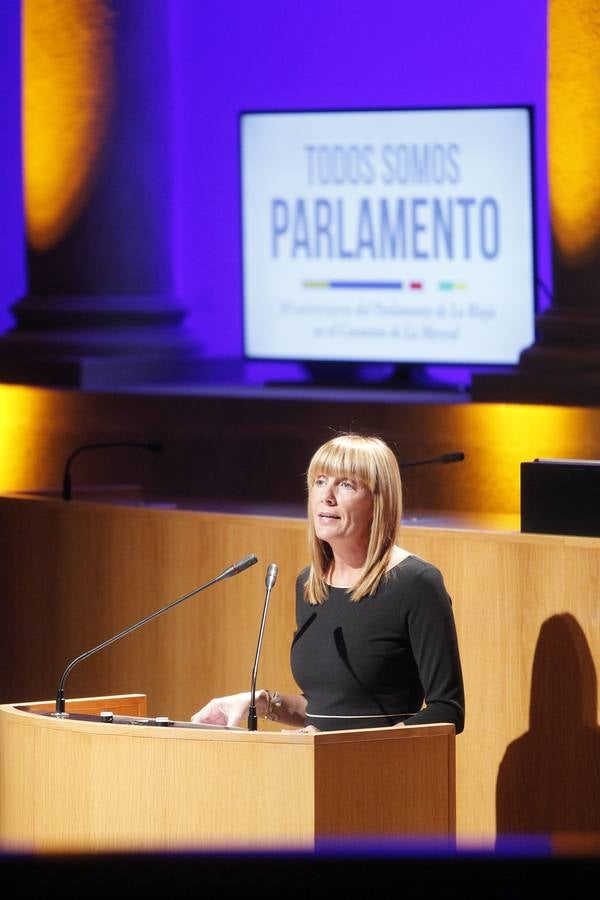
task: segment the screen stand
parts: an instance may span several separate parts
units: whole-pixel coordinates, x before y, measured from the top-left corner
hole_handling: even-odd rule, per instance
[[[454,396],[467,390],[463,377],[437,377],[430,366],[413,363],[354,363],[335,361],[306,361],[299,364],[306,375],[305,379],[291,381],[289,380],[268,379],[265,384],[270,387],[292,387],[329,388],[353,390],[425,391],[445,393]]]
[[[334,361],[305,361],[301,365],[307,376],[306,380],[294,384],[318,388],[356,389],[409,391],[420,390],[436,390],[454,392],[462,390],[462,385],[437,380],[428,366],[411,363],[354,363]],[[282,382],[268,381],[270,386],[282,386]],[[291,382],[285,382],[286,386],[291,386]]]

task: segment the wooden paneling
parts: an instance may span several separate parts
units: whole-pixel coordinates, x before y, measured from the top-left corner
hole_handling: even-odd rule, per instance
[[[454,836],[456,827],[455,772],[455,742],[454,729],[447,725],[448,733],[432,734],[430,726],[416,726],[398,730],[409,739],[396,746],[394,755],[389,752],[388,742],[392,732],[388,729],[369,733],[371,739],[360,744],[345,744],[333,740],[329,743],[319,743],[316,748],[318,763],[315,767],[315,795],[323,799],[317,810],[317,828],[320,834],[335,838],[340,821],[345,822],[345,833],[358,836],[382,834],[407,834],[434,837]],[[385,798],[383,803],[374,804],[369,801],[369,795],[376,790]],[[354,784],[356,789],[350,793],[343,789],[345,784]]]
[[[357,834],[361,821],[371,836],[432,835],[453,841],[454,786],[453,771],[454,728],[448,725],[315,735],[146,726],[127,722],[109,724],[78,719],[62,720],[25,711],[6,705],[0,707],[0,844],[17,849],[60,852],[235,848],[313,848],[318,838]],[[123,697],[77,704],[81,713],[123,705]],[[371,759],[368,790],[361,789]]]
[[[2,630],[0,636],[2,702],[54,697],[59,677],[68,662],[82,652],[205,581],[248,553],[257,553],[259,565],[210,589],[75,667],[66,682],[66,697],[147,692],[149,714],[185,719],[213,696],[249,689],[269,562],[279,563],[279,577],[270,600],[258,685],[288,691],[296,689],[289,668],[289,646],[294,627],[293,598],[295,575],[306,562],[305,523],[300,519],[12,497],[0,498]],[[457,738],[457,833],[460,841],[494,842],[498,822],[504,833],[600,831],[600,732],[598,725],[600,539],[533,535],[430,524],[404,527],[404,546],[441,567],[453,600],[465,678],[467,709],[465,732]]]

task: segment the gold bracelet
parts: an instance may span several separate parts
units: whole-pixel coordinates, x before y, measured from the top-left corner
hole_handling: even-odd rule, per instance
[[[267,705],[263,718],[270,721],[278,721],[280,717],[280,711],[283,704],[283,699],[277,691],[273,691],[265,690],[266,695]]]

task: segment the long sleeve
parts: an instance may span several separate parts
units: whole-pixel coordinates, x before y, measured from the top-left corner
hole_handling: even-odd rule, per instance
[[[419,572],[410,590],[409,607],[407,620],[410,643],[423,689],[425,706],[417,713],[406,720],[407,725],[420,724],[453,723],[458,734],[464,729],[465,703],[463,679],[456,630],[451,601],[439,571],[432,565]]]

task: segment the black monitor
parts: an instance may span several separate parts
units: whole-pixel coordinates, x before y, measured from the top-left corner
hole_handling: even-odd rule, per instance
[[[533,114],[530,105],[490,107],[295,111],[248,111],[240,114],[240,134],[244,355],[247,360],[292,360],[309,364],[388,363],[405,365],[512,366],[534,339],[535,297],[535,229],[533,178]]]

